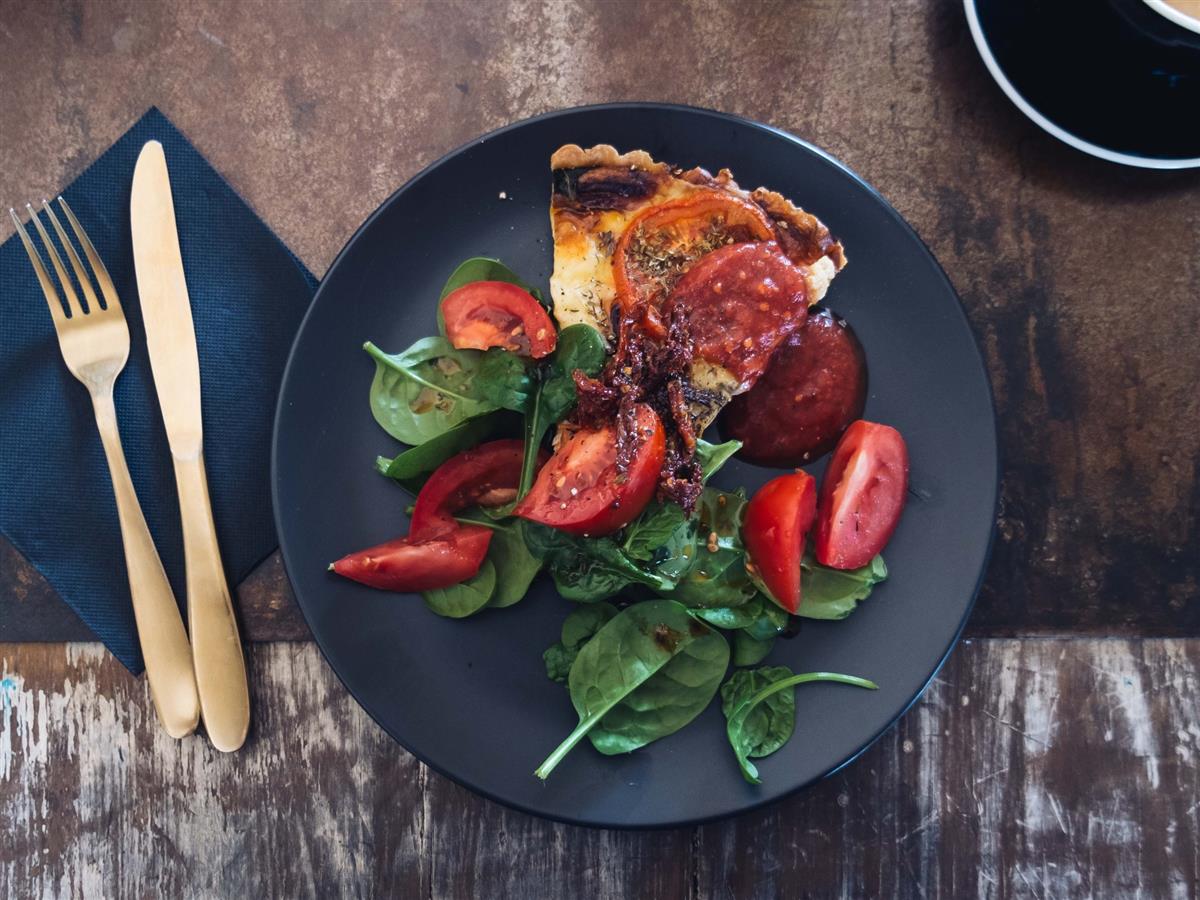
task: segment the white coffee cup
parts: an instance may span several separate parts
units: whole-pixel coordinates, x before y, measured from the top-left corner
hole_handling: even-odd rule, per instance
[[[1172,22],[1195,33],[1200,34],[1200,0],[1143,0],[1143,2],[1155,12],[1163,16]]]

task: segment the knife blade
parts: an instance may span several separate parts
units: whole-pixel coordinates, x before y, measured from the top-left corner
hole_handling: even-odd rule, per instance
[[[209,740],[218,750],[231,751],[243,745],[249,726],[249,698],[245,667],[231,596],[220,557],[204,465],[199,362],[191,306],[186,283],[165,153],[160,142],[150,141],[143,147],[135,167],[130,207],[135,269],[153,377],[173,459],[184,537],[189,629],[202,717]]]
[[[135,166],[131,203],[131,221],[135,268],[153,376],[173,456],[185,458],[201,453],[202,437],[199,363],[191,307],[185,279],[165,154],[159,141],[150,141],[144,147]]]

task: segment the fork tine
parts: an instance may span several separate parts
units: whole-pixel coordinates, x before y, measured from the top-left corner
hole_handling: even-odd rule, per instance
[[[10,215],[28,255],[46,299],[56,330],[67,320],[62,303],[38,252],[31,240],[26,228],[17,215],[14,209],[10,207]]]
[[[89,238],[86,232],[63,197],[59,195],[57,199],[68,219],[80,244],[83,248],[105,299],[106,308],[122,308],[113,282],[104,264]]]
[[[31,204],[25,204],[32,221],[41,237],[44,245],[58,278],[61,289],[66,298],[71,317],[79,316],[84,314],[71,282],[60,257],[50,237],[45,229]]]
[[[100,306],[91,282],[75,249],[49,203],[44,199],[42,203],[43,208],[48,215],[71,264],[78,282],[87,300],[89,313],[99,311]]]

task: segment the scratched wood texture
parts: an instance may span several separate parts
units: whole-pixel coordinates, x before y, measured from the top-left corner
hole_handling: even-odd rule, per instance
[[[220,755],[197,736],[179,743],[164,737],[152,718],[144,680],[132,678],[96,644],[0,646],[0,897],[277,897],[752,898],[1195,898],[1199,890],[1200,641],[1192,639],[992,639],[964,644],[912,712],[851,766],[802,795],[723,824],[661,832],[598,831],[548,823],[485,801],[426,769],[394,744],[349,698],[310,642],[253,645],[249,658],[257,712],[252,740],[240,754]]]
[[[665,100],[718,108],[787,129],[832,152],[881,190],[930,245],[962,296],[996,388],[1004,465],[998,542],[971,630],[978,635],[1057,631],[1200,636],[1200,302],[1200,172],[1164,173],[1123,169],[1066,148],[1025,119],[990,80],[968,34],[960,0],[606,0],[395,0],[198,0],[186,3],[146,3],[139,0],[0,0],[0,155],[1,189],[9,201],[45,195],[71,180],[152,103],[160,106],[315,272],[323,272],[348,236],[387,195],[427,163],[484,131],[558,107],[620,99]],[[72,637],[51,590],[19,559],[6,556],[0,574],[0,626],[51,605],[34,630],[37,637]],[[277,565],[244,597],[253,634],[258,610],[280,605],[286,590]],[[302,623],[272,612],[263,636],[303,637]]]

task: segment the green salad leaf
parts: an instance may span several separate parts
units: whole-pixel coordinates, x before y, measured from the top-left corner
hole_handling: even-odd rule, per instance
[[[579,741],[588,736],[598,751],[608,754],[628,752],[674,732],[686,725],[708,705],[718,688],[728,665],[729,647],[722,636],[688,614],[685,608],[671,600],[654,600],[631,605],[608,622],[581,648],[569,672],[568,685],[580,722],[535,772],[543,781]]]
[[[539,382],[532,390],[532,395],[526,406],[525,455],[518,493],[522,498],[533,484],[538,451],[548,430],[570,412],[576,401],[573,373],[578,369],[590,376],[597,375],[605,363],[606,351],[604,339],[596,329],[582,323],[566,327],[558,332],[556,350],[539,369]]]
[[[687,517],[677,504],[654,501],[623,531],[622,548],[626,555],[646,565],[661,577],[675,582],[691,568],[696,558],[696,538],[699,525],[697,518]]]
[[[696,442],[695,453],[702,470],[702,477],[705,482],[742,448],[742,442],[737,440],[731,440],[718,444],[713,444],[699,437]]]
[[[766,756],[776,751],[790,739],[795,726],[794,686],[815,681],[835,682],[874,690],[879,687],[873,682],[856,676],[824,672],[815,672],[796,675],[784,666],[754,669],[738,669],[721,689],[722,709],[727,721],[727,736],[744,778],[750,783],[761,784],[757,768],[749,758]]]
[[[726,492],[706,486],[698,501],[696,509],[698,523],[694,564],[680,580],[671,596],[690,607],[733,607],[746,603],[756,595],[757,589],[750,579],[745,566],[745,551],[741,536],[741,528],[746,502],[745,491]]]
[[[810,551],[802,559],[802,600],[797,614],[805,618],[832,620],[842,619],[851,614],[860,602],[870,595],[875,585],[885,580],[888,575],[887,567],[882,557],[877,555],[864,567],[849,571],[830,568],[818,563]]]
[[[463,618],[472,615],[487,606],[496,586],[496,570],[492,562],[485,558],[477,574],[467,581],[447,587],[422,592],[422,597],[430,610],[441,616],[452,618]]]
[[[533,555],[541,559],[553,577],[557,589],[564,598],[580,602],[594,602],[612,597],[631,585],[639,584],[660,591],[672,589],[672,581],[638,565],[612,538],[581,538],[537,523],[525,522],[523,532]]]
[[[444,337],[422,338],[400,354],[387,354],[369,341],[363,346],[376,362],[376,372],[370,391],[370,404],[375,419],[385,431],[404,443],[417,445],[440,435],[467,419],[494,410],[496,406],[483,398],[475,384],[482,353],[472,350],[456,350]]]
[[[510,412],[498,410],[463,421],[437,436],[404,451],[393,458],[378,457],[376,461],[377,470],[400,484],[412,493],[416,494],[432,472],[443,463],[454,456],[493,438],[519,436],[521,432],[521,419]]]
[[[496,569],[496,584],[488,605],[499,609],[511,606],[523,599],[534,579],[542,568],[542,562],[530,552],[523,534],[522,522],[514,521],[504,526],[497,527],[498,523],[493,523],[493,534],[486,557]]]
[[[535,369],[530,360],[508,350],[493,347],[485,351],[479,365],[476,383],[481,398],[499,408],[523,413],[526,409],[535,384]]]
[[[733,636],[733,648],[732,659],[734,667],[745,667],[757,665],[769,655],[775,644],[776,640],[775,635],[765,639],[758,639],[745,630],[737,630]]]
[[[618,613],[617,608],[609,603],[598,602],[578,607],[572,611],[563,622],[560,641],[548,648],[543,655],[548,677],[554,681],[565,683],[570,669],[583,645],[605,624]]]

